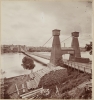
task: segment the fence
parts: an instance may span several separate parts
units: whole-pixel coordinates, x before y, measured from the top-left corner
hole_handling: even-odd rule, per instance
[[[64,64],[68,66],[68,67],[72,67],[73,68],[84,72],[85,73],[93,74],[92,73],[92,65],[90,64],[88,64],[76,62],[65,60],[64,59]]]

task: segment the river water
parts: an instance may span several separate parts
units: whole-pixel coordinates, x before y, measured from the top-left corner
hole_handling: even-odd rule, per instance
[[[11,53],[9,54],[5,54],[1,55],[1,68],[4,72],[5,70],[5,72],[4,76],[8,78],[11,77],[20,75],[29,74],[30,72],[30,70],[28,70],[24,69],[21,65],[22,64],[22,60],[25,55],[24,55],[20,53],[16,53],[16,54]],[[36,71],[44,67],[44,66],[39,63],[35,62],[34,62],[36,66],[35,67],[33,71]]]
[[[5,71],[4,77],[8,78],[11,77],[22,75],[31,73],[30,72],[30,70],[28,70],[24,69],[21,65],[22,64],[22,60],[25,55],[24,55],[20,53],[14,53],[16,54],[12,53],[7,53],[9,54],[2,54],[1,57],[1,68],[4,72]],[[41,64],[34,61],[35,65],[36,65],[34,69],[33,70],[34,72],[38,70],[44,68],[42,67],[46,67],[42,65]],[[89,53],[82,53],[82,57],[93,59],[92,58],[91,54],[90,56]],[[39,59],[47,63],[49,63],[49,60],[48,60],[41,58]],[[63,55],[63,57],[64,59],[68,59],[69,55]],[[41,52],[43,53],[41,54],[50,55],[50,53],[45,53]]]

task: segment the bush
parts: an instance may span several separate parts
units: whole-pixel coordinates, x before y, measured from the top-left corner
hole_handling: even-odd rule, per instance
[[[65,71],[64,73],[62,70],[57,70],[59,71],[52,71],[49,73],[44,75],[41,79],[39,85],[39,87],[43,87],[42,86],[46,88],[48,88],[54,85],[59,84],[64,81],[67,76]]]
[[[23,65],[22,63],[23,68],[31,70],[32,69],[35,67],[34,61],[29,57],[25,56],[22,60]]]

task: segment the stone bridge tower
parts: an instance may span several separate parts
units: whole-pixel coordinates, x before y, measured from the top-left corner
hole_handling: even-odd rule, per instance
[[[79,38],[79,32],[72,32],[71,36],[72,34],[72,42],[71,47],[74,49],[75,53],[74,54],[70,54],[69,60],[75,60],[75,58],[80,58],[81,56],[79,45],[78,36]]]
[[[61,47],[59,36],[60,34],[60,30],[59,30],[56,29],[52,31],[53,39],[52,47],[51,52],[51,54],[50,63],[56,66],[60,66],[61,62],[63,64],[62,56]]]

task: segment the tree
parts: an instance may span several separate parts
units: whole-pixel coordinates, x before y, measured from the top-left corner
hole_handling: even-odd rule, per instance
[[[29,69],[30,70],[34,68],[35,66],[33,59],[27,56],[25,56],[22,60],[23,65],[22,63],[22,65],[24,69]]]
[[[89,43],[91,44],[86,44],[85,49],[87,51],[89,51],[89,54],[92,55],[92,42]]]

